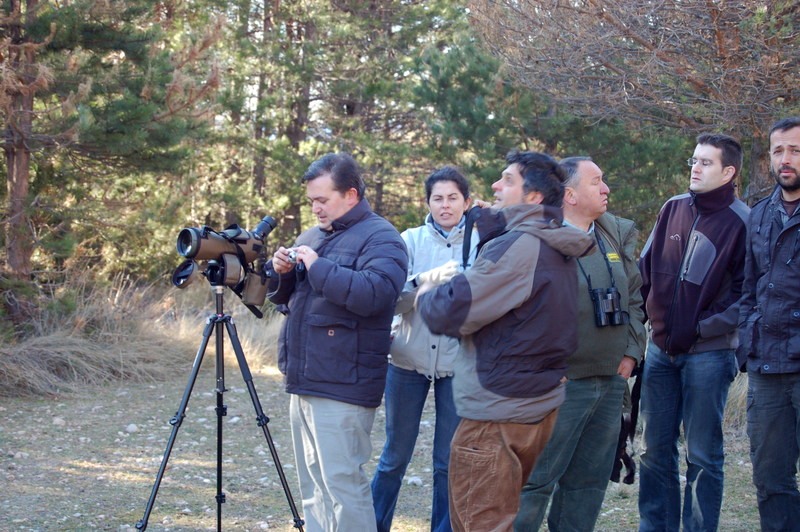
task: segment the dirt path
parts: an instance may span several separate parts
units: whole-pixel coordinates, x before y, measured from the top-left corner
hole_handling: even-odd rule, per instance
[[[172,427],[167,421],[176,413],[186,386],[188,374],[176,376],[173,382],[150,384],[125,384],[86,391],[82,397],[60,397],[41,399],[3,399],[0,403],[0,475],[4,488],[0,494],[0,531],[132,530],[143,515]],[[228,416],[224,420],[223,466],[226,503],[222,505],[223,530],[294,530],[290,508],[262,431],[256,424],[253,404],[236,367],[226,370]],[[216,423],[213,367],[203,368],[192,393],[185,421],[180,429],[148,523],[148,530],[216,530]],[[396,514],[395,531],[427,531],[431,492],[430,454],[433,428],[428,410],[408,476],[417,478],[403,488]],[[721,531],[758,530],[745,437],[729,436],[726,488]],[[268,426],[299,512],[302,512],[294,466],[288,422],[288,395],[283,392],[279,376],[259,373],[253,380],[264,412],[270,419]],[[635,530],[638,524],[635,487],[611,484],[597,530]],[[367,468],[371,474],[383,443],[383,412],[380,408],[373,432],[373,460]]]
[[[142,517],[172,429],[169,420],[178,410],[189,373],[168,383],[123,385],[87,391],[84,397],[61,397],[42,399],[3,399],[0,405],[0,455],[5,488],[0,495],[0,530],[131,530]],[[224,530],[294,530],[291,510],[262,430],[256,424],[254,406],[236,367],[226,371],[225,405],[229,406],[223,429],[223,488],[227,501],[222,506]],[[203,368],[191,396],[185,420],[180,428],[148,524],[148,530],[216,530],[216,400],[213,368]],[[268,427],[298,510],[302,512],[294,467],[288,420],[288,395],[283,392],[278,375],[256,375],[254,382],[261,406],[270,420]],[[409,515],[410,504],[403,505],[405,527],[410,530],[426,527],[427,505],[423,502],[418,516]],[[379,454],[383,416],[376,420],[374,455]],[[410,486],[422,502],[430,497],[429,487]],[[424,471],[409,473],[424,477]]]

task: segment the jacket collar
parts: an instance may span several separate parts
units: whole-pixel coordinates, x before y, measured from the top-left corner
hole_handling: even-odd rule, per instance
[[[353,208],[337,219],[332,222],[330,233],[345,230],[359,222],[365,217],[372,212],[367,200],[362,198]]]
[[[429,230],[447,240],[463,231],[465,227],[467,218],[467,213],[463,214],[457,225],[452,228],[446,236],[444,231],[438,223],[434,221],[432,216],[429,212],[425,218],[425,224],[429,229]]]
[[[775,207],[783,205],[782,192],[781,186],[776,184],[774,189],[769,199],[770,203]]]
[[[691,198],[691,202],[697,209],[701,213],[711,213],[728,207],[735,201],[736,197],[734,184],[731,182],[716,189],[702,193],[689,192]]]
[[[539,204],[519,204],[501,209],[487,208],[472,208],[467,215],[473,218],[483,241],[493,238],[504,232],[517,226],[525,221],[538,221],[542,223],[550,223],[556,226],[561,225],[563,221],[563,212],[558,208],[546,206]]]
[[[770,211],[775,221],[778,222],[783,229],[800,225],[800,207],[795,211],[792,216],[788,216],[783,203],[782,194],[782,188],[777,184],[768,199],[769,209],[764,209]]]
[[[510,230],[519,230],[528,232],[533,234],[566,256],[584,256],[594,249],[594,238],[581,230],[563,225],[563,212],[560,208],[536,204],[520,204],[498,210],[490,208],[480,209],[475,207],[469,211],[469,216],[474,216],[480,239],[479,248],[488,241]]]

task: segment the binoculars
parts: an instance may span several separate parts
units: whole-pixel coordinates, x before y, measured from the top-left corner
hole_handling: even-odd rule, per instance
[[[621,309],[620,294],[616,287],[603,289],[594,289],[590,290],[590,294],[593,304],[595,323],[597,327],[614,326],[623,325],[629,323],[629,314]]]

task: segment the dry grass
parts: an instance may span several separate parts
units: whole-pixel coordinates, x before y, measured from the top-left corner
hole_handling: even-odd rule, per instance
[[[80,281],[54,291],[51,301],[56,302],[39,311],[27,325],[33,333],[17,343],[0,347],[0,395],[9,396],[58,394],[83,390],[88,386],[105,384],[121,380],[137,382],[158,382],[185,366],[187,349],[197,349],[200,344],[207,318],[215,310],[215,302],[207,287],[190,287],[182,291],[174,289],[160,292],[153,287],[141,288],[120,280],[109,287],[97,288]],[[238,305],[242,319],[233,321],[237,328],[247,332],[238,336],[251,363],[261,366],[274,364],[279,319],[258,320],[243,307],[232,292],[227,291],[223,298],[229,305]]]
[[[725,412],[724,423],[727,430],[731,431],[744,433],[746,426],[746,407],[748,380],[746,373],[739,373],[729,389],[729,394]]]
[[[152,382],[162,380],[174,371],[185,367],[187,349],[197,349],[200,344],[207,317],[215,310],[215,295],[203,284],[192,285],[184,290],[171,289],[159,291],[152,287],[142,289],[120,280],[103,289],[89,288],[89,284],[79,281],[58,291],[69,293],[76,303],[73,312],[42,311],[37,322],[30,324],[37,334],[17,344],[0,348],[0,395],[53,394],[83,389],[87,385],[103,384],[121,380]],[[243,307],[234,294],[226,290],[223,295],[224,311],[232,316],[242,346],[252,371],[275,366],[277,341],[281,318],[269,314],[261,321]],[[741,373],[731,386],[725,418],[726,429],[734,431],[744,430],[747,376]],[[232,353],[229,342],[226,349]]]

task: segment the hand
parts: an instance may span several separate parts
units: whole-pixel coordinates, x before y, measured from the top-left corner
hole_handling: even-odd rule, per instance
[[[436,285],[443,284],[447,282],[460,272],[458,264],[454,259],[438,267],[417,275],[417,280],[419,285],[430,284],[434,286]],[[417,289],[419,291],[421,287]]]
[[[630,378],[632,373],[636,366],[636,360],[628,356],[623,356],[623,357],[618,367],[617,372],[618,374],[626,379]]]
[[[272,260],[272,265],[275,272],[279,274],[285,274],[291,271],[296,265],[289,260],[289,253],[291,249],[281,246],[274,252]]]
[[[297,262],[303,264],[306,270],[309,270],[314,262],[320,257],[318,255],[311,247],[304,245],[295,248]]]
[[[493,204],[487,201],[483,200],[481,200],[476,198],[472,200],[475,207],[482,208],[490,208]]]

